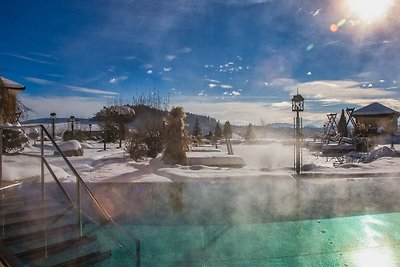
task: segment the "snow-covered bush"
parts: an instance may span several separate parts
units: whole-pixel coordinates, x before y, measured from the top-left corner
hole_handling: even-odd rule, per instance
[[[141,159],[145,156],[152,157],[150,158],[155,158],[158,154],[162,152],[163,148],[162,135],[161,131],[154,129],[148,129],[147,131],[143,130],[136,131],[131,133],[127,138],[125,150],[130,154],[131,158],[136,161]]]
[[[144,142],[144,137],[143,133],[139,132],[131,132],[129,136],[126,141],[125,151],[130,155],[131,159],[138,161],[142,159],[143,159],[143,157],[147,155],[149,149],[148,148]]]
[[[5,152],[9,153],[10,152],[14,152],[22,150],[24,146],[28,141],[27,137],[22,130],[18,129],[4,129],[3,132],[2,138],[3,144],[2,149],[3,153]],[[12,125],[10,124],[5,124],[8,125]]]
[[[396,150],[390,148],[385,146],[384,146],[370,152],[368,156],[365,158],[363,159],[364,163],[369,163],[383,157],[397,157],[399,156]]]
[[[32,128],[28,134],[28,137],[34,141],[34,144],[36,144],[37,139],[39,136],[39,132],[36,128]]]
[[[65,156],[69,157],[74,156],[83,156],[83,151],[82,147],[78,141],[76,140],[71,140],[58,144],[59,147]],[[53,153],[57,155],[59,153],[56,151]]]

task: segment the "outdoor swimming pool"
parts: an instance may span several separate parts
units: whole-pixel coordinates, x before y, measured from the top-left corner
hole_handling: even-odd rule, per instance
[[[113,209],[120,223],[141,239],[142,266],[388,266],[398,266],[400,261],[400,216],[395,187],[398,178],[388,178],[320,180],[316,179],[303,181],[300,187],[300,205],[296,204],[295,184],[288,178],[279,180],[219,181],[192,183],[160,184],[133,184],[127,191],[127,186],[117,185],[112,190],[123,192],[126,197],[123,210]],[[113,253],[113,259],[102,264],[124,264],[118,258],[118,253]]]

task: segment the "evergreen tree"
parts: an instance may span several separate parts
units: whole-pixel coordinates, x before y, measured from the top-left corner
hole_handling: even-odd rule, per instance
[[[346,118],[343,108],[342,111],[341,116],[338,123],[338,132],[340,133],[342,137],[346,137],[348,136],[348,132],[346,120]]]
[[[223,135],[222,128],[221,130],[220,122],[218,121],[215,127],[214,134],[216,137],[216,138],[220,139]]]
[[[165,123],[165,131],[164,133],[165,137],[164,139],[166,143],[165,145],[166,147],[163,154],[162,158],[165,163],[172,164],[179,164],[186,165],[187,163],[186,152],[188,148],[188,138],[185,129],[185,125],[184,121],[185,113],[182,107],[176,107],[172,108],[167,117]]]
[[[226,121],[224,125],[223,132],[223,134],[225,138],[230,138],[228,139],[232,138],[232,131],[231,126],[229,121]]]
[[[210,132],[206,135],[205,134],[205,138],[208,140],[211,140],[211,138],[213,135],[212,131],[208,131]]]
[[[246,130],[245,137],[246,140],[251,140],[256,138],[256,137],[252,124],[250,123],[247,128]]]
[[[196,137],[196,138],[201,136],[202,135],[202,131],[199,123],[198,118],[196,118],[194,127],[192,135]]]

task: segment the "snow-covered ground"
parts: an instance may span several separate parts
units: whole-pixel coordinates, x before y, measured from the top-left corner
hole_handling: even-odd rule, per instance
[[[84,180],[91,182],[161,182],[182,181],[204,179],[246,179],[276,176],[283,176],[287,177],[293,174],[293,147],[276,140],[260,144],[241,144],[233,145],[234,156],[227,155],[225,144],[220,146],[220,152],[213,147],[197,148],[195,152],[187,152],[189,166],[163,164],[159,157],[152,159],[148,158],[140,162],[133,161],[123,149],[119,149],[116,144],[107,144],[108,149],[104,152],[102,143],[92,142],[80,144],[84,150],[84,155],[68,158]],[[394,157],[394,153],[389,149],[381,149],[372,153],[368,160],[368,155],[357,154],[349,161],[348,159],[331,157],[322,157],[312,153],[307,149],[303,149],[303,162],[305,169],[303,173],[330,177],[334,175],[376,175],[387,174],[394,175],[400,172],[400,157]],[[3,180],[34,180],[40,177],[40,159],[29,156],[17,155],[19,156],[3,156]],[[60,156],[55,155],[51,145],[45,144],[45,151],[46,158],[59,179],[63,181],[75,181],[73,174]],[[40,150],[38,146],[27,145],[24,152],[33,155],[40,155]],[[45,175],[47,182],[53,179],[45,167]],[[364,161],[369,163],[358,162],[357,157],[364,157]],[[237,167],[244,163],[245,167]],[[341,160],[342,164],[336,164]],[[400,145],[396,148],[400,150]]]

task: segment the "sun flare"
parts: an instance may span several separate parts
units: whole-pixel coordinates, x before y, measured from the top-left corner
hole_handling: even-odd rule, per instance
[[[372,22],[378,20],[386,15],[387,11],[389,10],[392,5],[392,0],[346,0],[347,6],[351,13],[353,17],[366,22]]]

